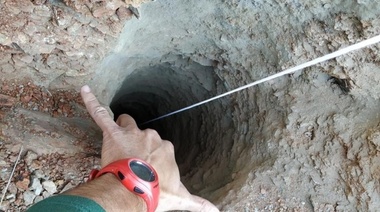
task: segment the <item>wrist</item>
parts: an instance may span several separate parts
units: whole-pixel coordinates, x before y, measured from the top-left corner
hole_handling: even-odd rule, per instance
[[[67,192],[66,194],[71,195],[75,195],[85,197],[93,200],[103,207],[107,211],[119,210],[130,211],[146,211],[147,209],[146,204],[142,198],[136,195],[124,187],[120,181],[111,173],[107,173],[95,179],[72,190]]]
[[[89,179],[90,181],[99,177],[107,173],[112,173],[121,183],[126,189],[142,198],[145,201],[148,212],[154,212],[158,205],[159,195],[160,192],[159,187],[159,182],[157,174],[153,167],[149,164],[142,160],[137,158],[125,158],[111,163],[99,170],[94,169],[91,171]]]

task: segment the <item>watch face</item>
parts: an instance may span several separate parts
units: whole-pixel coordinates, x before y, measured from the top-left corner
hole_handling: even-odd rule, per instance
[[[130,167],[134,174],[136,175],[140,178],[144,180],[149,182],[153,182],[155,180],[155,176],[152,170],[147,166],[145,164],[138,161],[131,161],[130,163]]]

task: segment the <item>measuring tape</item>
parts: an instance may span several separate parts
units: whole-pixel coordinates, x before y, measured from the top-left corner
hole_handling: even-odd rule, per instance
[[[310,61],[272,75],[240,87],[208,99],[202,101],[183,108],[169,113],[150,120],[143,123],[138,126],[147,124],[167,117],[199,106],[215,100],[237,92],[251,87],[280,77],[306,68],[335,58],[346,54],[353,51],[358,50],[377,43],[380,42],[380,35],[371,38],[352,45],[315,59]]]

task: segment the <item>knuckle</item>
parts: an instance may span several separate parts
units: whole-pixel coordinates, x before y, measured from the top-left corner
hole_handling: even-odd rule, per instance
[[[107,111],[104,107],[100,106],[96,106],[93,113],[94,116],[102,116],[107,114]]]
[[[161,139],[161,138],[157,131],[153,129],[147,129],[144,131],[148,134],[147,135],[156,139],[158,138]]]
[[[171,152],[174,152],[174,146],[172,142],[168,141],[165,140],[164,143],[165,147],[169,149],[168,150]]]
[[[136,127],[128,129],[128,132],[135,135],[139,135],[141,132],[141,130]]]
[[[87,104],[92,105],[97,103],[97,100],[95,96],[91,95],[89,96],[87,96],[85,100],[84,98],[84,102]]]

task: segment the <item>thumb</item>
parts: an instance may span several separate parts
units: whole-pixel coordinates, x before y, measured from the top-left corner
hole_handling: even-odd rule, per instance
[[[219,209],[214,205],[212,203],[205,199],[195,195],[191,195],[191,197],[185,201],[184,205],[186,205],[186,209],[190,211],[203,212],[219,212]]]
[[[160,199],[158,207],[155,211],[163,212],[161,211],[183,210],[197,212],[219,212],[219,209],[210,202],[209,201],[205,199],[195,195],[191,195],[187,190],[182,190],[185,192],[180,192],[175,195],[171,194],[164,193],[160,193]]]

